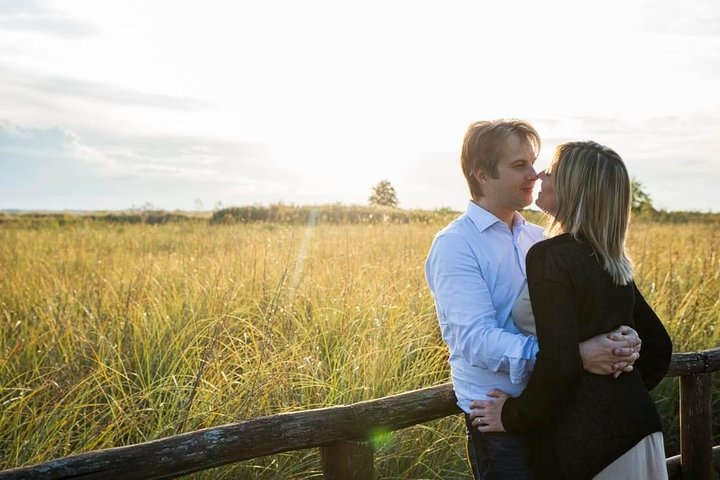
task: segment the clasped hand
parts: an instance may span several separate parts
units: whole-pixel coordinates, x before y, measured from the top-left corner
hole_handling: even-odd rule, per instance
[[[600,375],[612,375],[616,378],[624,372],[632,372],[635,361],[639,358],[641,340],[636,331],[630,327],[623,325],[614,331],[607,334],[598,335],[580,343],[579,348],[583,363],[583,367],[587,372]]]

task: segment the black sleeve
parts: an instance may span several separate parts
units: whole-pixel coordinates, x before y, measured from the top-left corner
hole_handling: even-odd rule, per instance
[[[532,309],[535,317],[539,347],[535,368],[526,388],[519,397],[509,399],[505,402],[501,415],[503,425],[507,431],[520,432],[539,429],[553,422],[556,405],[572,384],[576,382],[582,372],[582,361],[579,350],[579,342],[577,326],[577,305],[575,297],[570,289],[570,283],[547,279],[544,272],[546,249],[531,249],[527,257],[527,270]]]
[[[663,324],[641,294],[636,285],[634,285],[635,301],[633,315],[636,330],[642,342],[640,357],[635,363],[635,367],[638,371],[647,389],[652,390],[664,377],[667,373],[671,359],[672,349],[672,342]]]

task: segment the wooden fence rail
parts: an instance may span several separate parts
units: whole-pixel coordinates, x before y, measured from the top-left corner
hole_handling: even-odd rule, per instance
[[[33,479],[167,479],[223,465],[283,452],[320,447],[325,478],[366,480],[374,477],[372,444],[368,441],[374,434],[403,428],[459,413],[452,385],[448,383],[441,385],[348,405],[273,415],[187,433],[138,444],[83,453],[38,464],[0,471],[0,480]],[[720,470],[720,446],[712,447],[711,394],[711,373],[720,370],[720,348],[698,352],[673,354],[668,376],[680,376],[681,454],[667,460],[670,477],[696,480],[713,479],[713,470]]]

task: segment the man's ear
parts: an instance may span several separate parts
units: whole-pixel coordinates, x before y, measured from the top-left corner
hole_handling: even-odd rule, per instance
[[[486,173],[482,168],[478,168],[473,172],[473,176],[478,183],[478,184],[482,185],[483,184],[487,181],[488,177]]]

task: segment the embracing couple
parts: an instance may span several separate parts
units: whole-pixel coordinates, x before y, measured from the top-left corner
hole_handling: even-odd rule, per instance
[[[460,160],[472,197],[465,212],[436,235],[426,262],[426,277],[434,299],[443,339],[448,347],[452,381],[460,408],[465,412],[469,458],[475,479],[667,479],[661,422],[649,393],[667,373],[673,346],[663,325],[637,289],[625,245],[631,202],[630,179],[622,159],[612,149],[590,141],[560,144],[548,168],[538,173],[534,166],[540,146],[540,136],[528,122],[517,120],[478,121],[467,128]],[[524,220],[518,211],[530,205],[536,180],[543,182],[536,204],[550,216],[547,231]]]

